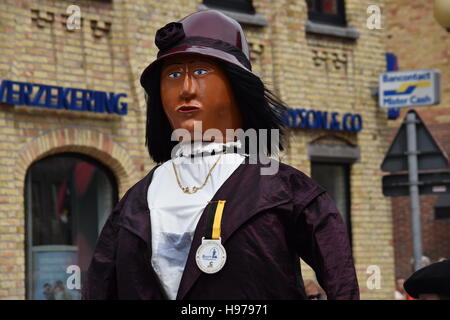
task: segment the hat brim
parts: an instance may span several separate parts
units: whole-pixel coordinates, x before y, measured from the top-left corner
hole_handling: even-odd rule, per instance
[[[245,71],[253,73],[243,65],[235,56],[224,51],[209,47],[201,46],[180,46],[172,49],[163,55],[158,58],[145,68],[140,78],[141,85],[148,93],[149,89],[148,85],[151,78],[155,76],[160,76],[154,74],[155,68],[158,65],[165,59],[171,56],[179,55],[184,54],[199,54],[204,56],[216,58],[223,61],[236,65],[240,67]]]
[[[417,299],[420,294],[434,294],[450,296],[450,261],[446,260],[441,262],[434,263],[416,271],[404,283],[404,288],[410,296]]]

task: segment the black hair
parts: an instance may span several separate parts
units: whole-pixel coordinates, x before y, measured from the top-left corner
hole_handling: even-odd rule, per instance
[[[282,120],[282,116],[287,110],[288,106],[266,87],[260,78],[254,74],[243,69],[233,64],[221,61],[217,61],[229,80],[234,96],[242,117],[242,130],[255,129],[258,133],[258,129],[267,129],[267,136],[268,142],[272,142],[270,129],[279,129],[279,138],[278,145],[272,145],[269,143],[265,152],[268,156],[276,154],[280,150],[284,150],[285,132],[285,126]],[[145,85],[147,92],[147,108],[146,135],[145,144],[148,149],[150,157],[157,163],[162,163],[171,159],[171,154],[172,150],[178,143],[178,141],[171,141],[171,135],[173,130],[165,113],[162,104],[160,94],[160,81],[161,63],[156,65],[152,76],[147,78],[149,82]],[[243,152],[248,153],[247,149]],[[247,144],[243,142],[244,147]]]

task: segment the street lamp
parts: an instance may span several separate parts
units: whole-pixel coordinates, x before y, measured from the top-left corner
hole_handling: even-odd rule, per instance
[[[450,32],[450,1],[448,0],[434,0],[434,16],[437,22],[442,26],[449,32]]]

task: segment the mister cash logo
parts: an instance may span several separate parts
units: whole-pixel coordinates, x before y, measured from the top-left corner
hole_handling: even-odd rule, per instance
[[[383,108],[397,108],[404,107],[425,106],[438,104],[440,100],[440,73],[438,70],[428,69],[423,70],[399,71],[381,73],[379,77],[379,105]]]

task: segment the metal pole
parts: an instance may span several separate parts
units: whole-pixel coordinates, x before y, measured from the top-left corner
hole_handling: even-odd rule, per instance
[[[414,270],[416,271],[421,268],[422,250],[421,222],[418,182],[418,164],[417,155],[416,114],[413,112],[408,112],[406,120],[407,128],[407,148],[408,158],[409,180],[411,211],[412,230],[414,258]]]

